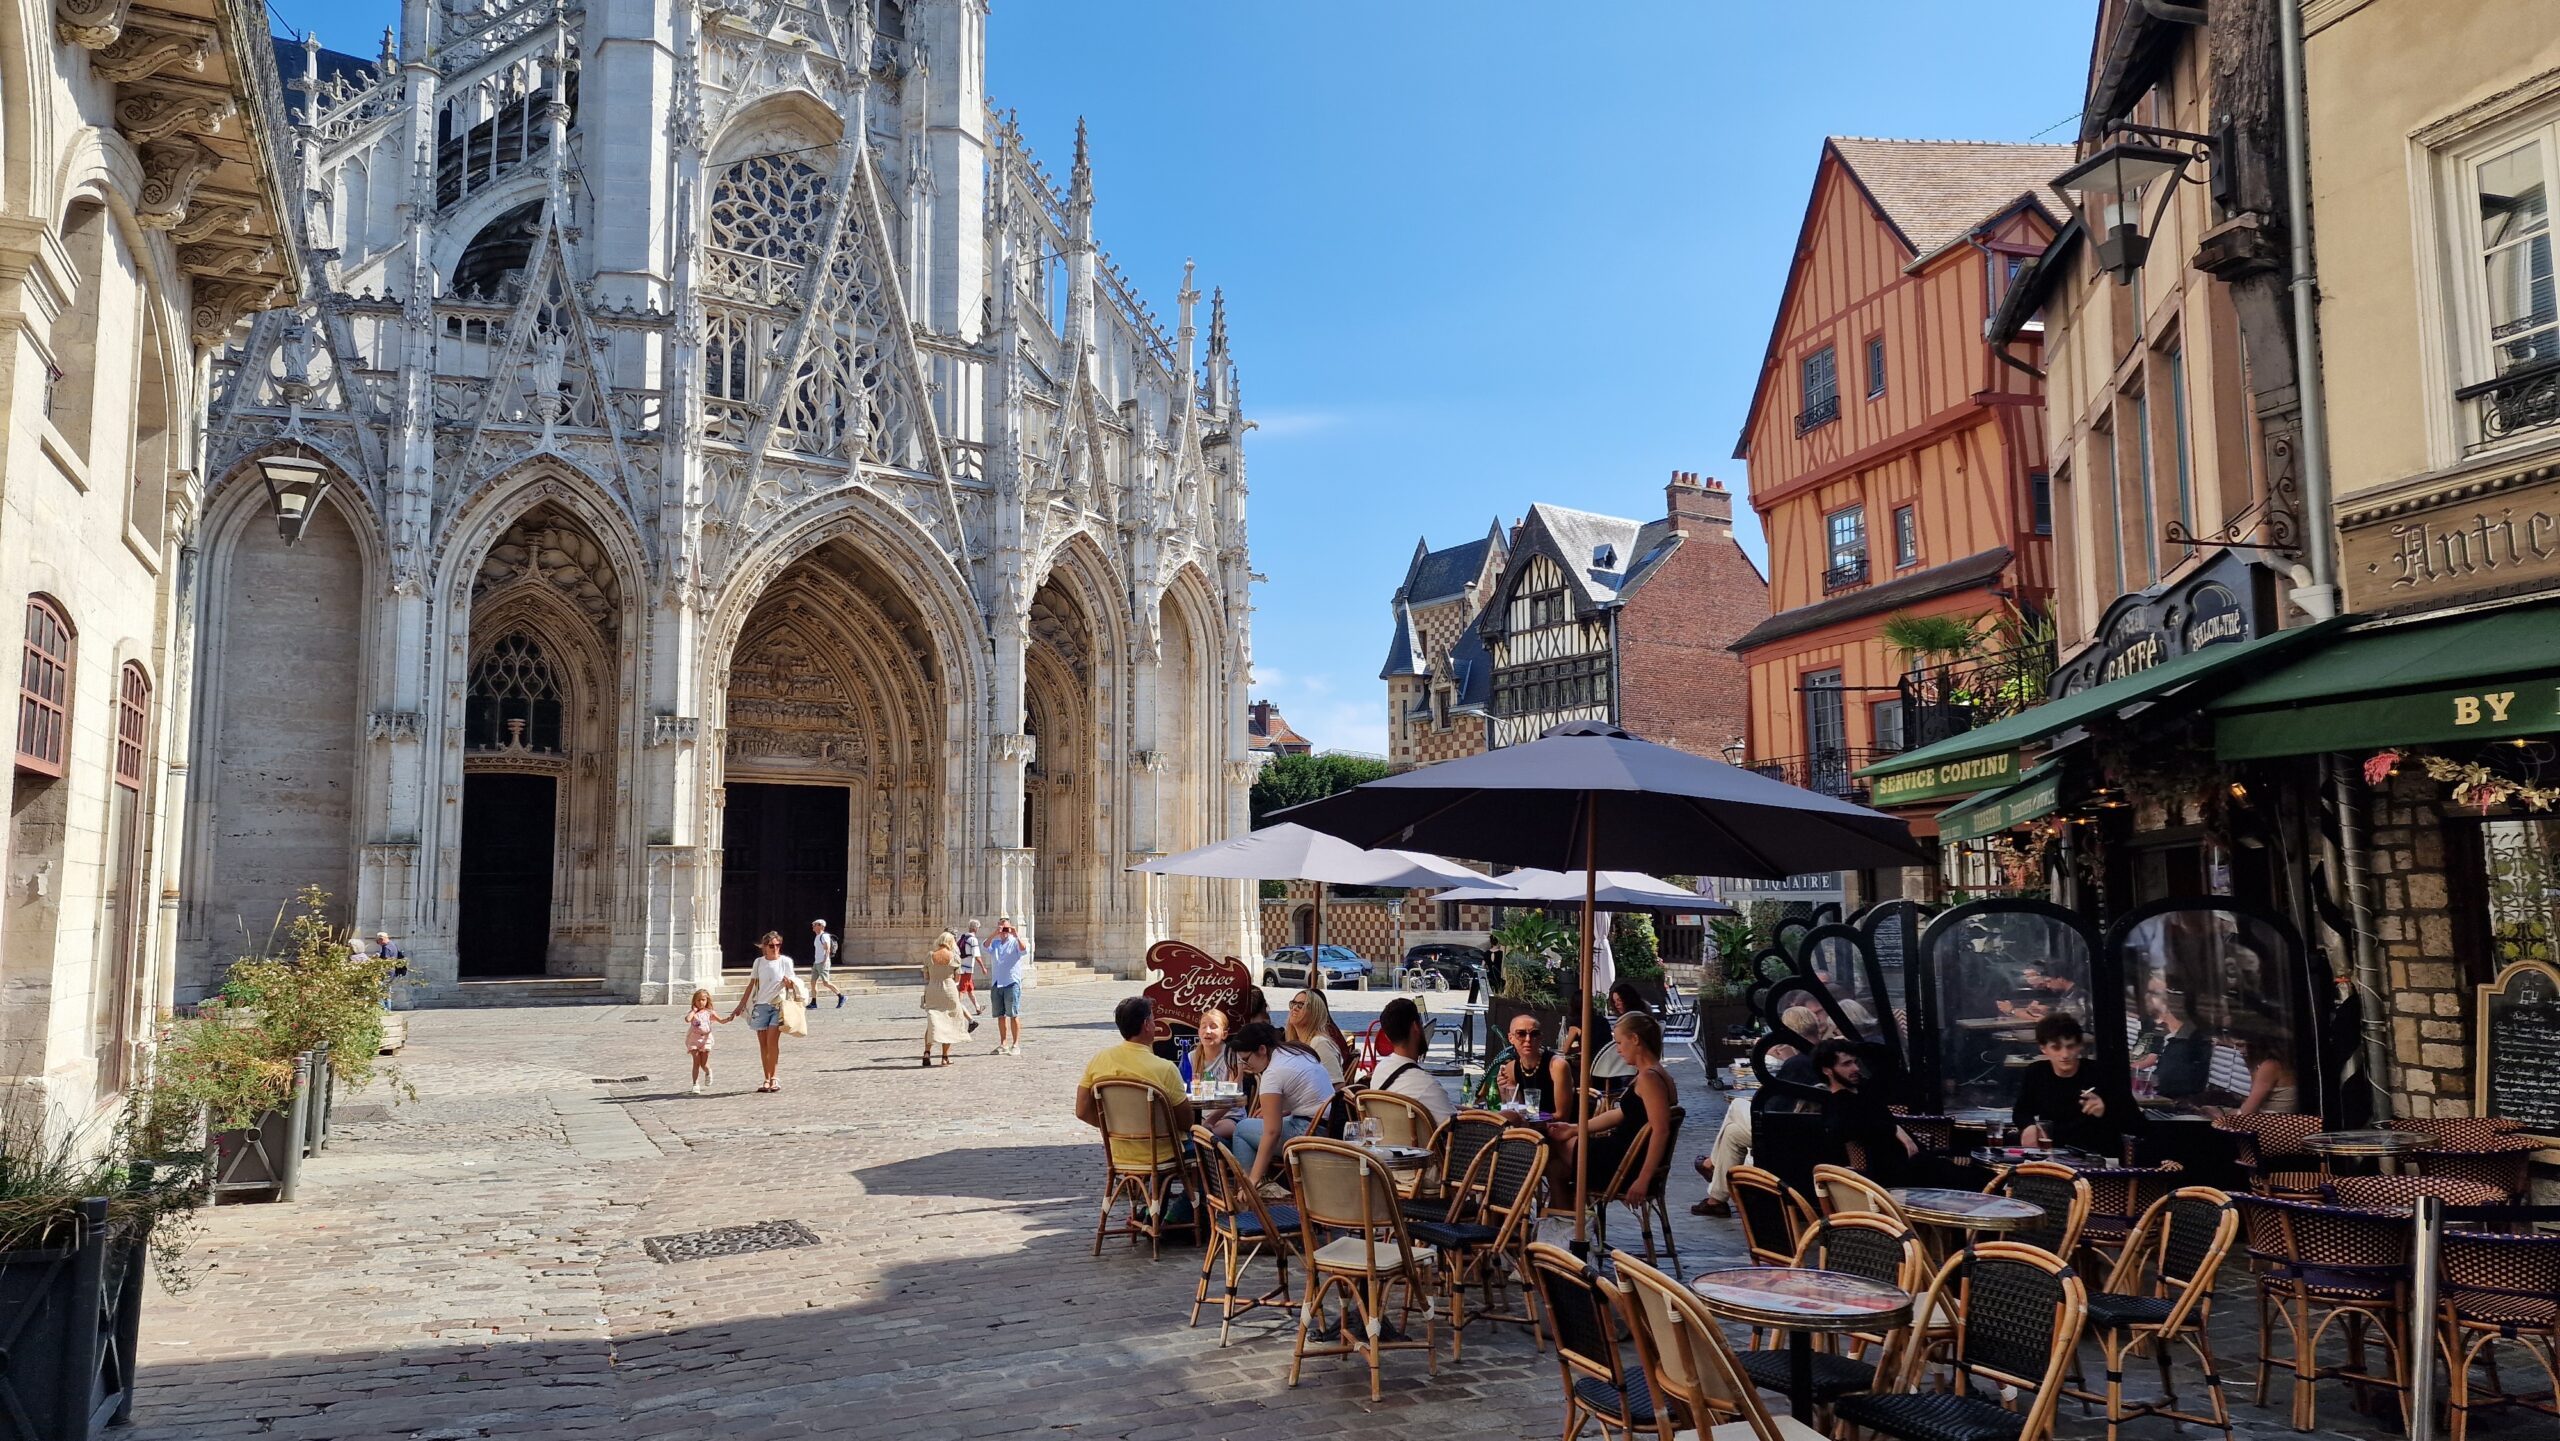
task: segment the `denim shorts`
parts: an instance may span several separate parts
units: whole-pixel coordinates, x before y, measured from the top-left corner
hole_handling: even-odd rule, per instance
[[[749,1016],[751,1030],[760,1031],[775,1029],[782,1023],[778,1005],[770,1003],[757,1003],[752,1006]]]
[[[1018,1018],[1021,1013],[1021,987],[1019,983],[992,985],[989,989],[990,1007],[992,1015],[998,1018]]]

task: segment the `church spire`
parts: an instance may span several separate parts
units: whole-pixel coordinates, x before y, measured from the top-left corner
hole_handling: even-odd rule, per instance
[[[1080,115],[1077,122],[1069,200],[1071,219],[1080,239],[1090,241],[1092,233],[1091,216],[1094,199],[1086,122]]]
[[[1211,315],[1208,341],[1207,376],[1211,408],[1222,414],[1232,412],[1236,400],[1232,359],[1229,353],[1223,287],[1212,290]]]

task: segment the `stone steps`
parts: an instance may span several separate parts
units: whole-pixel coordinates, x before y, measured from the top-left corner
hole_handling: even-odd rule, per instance
[[[462,980],[450,991],[424,1003],[429,1008],[478,1008],[605,1005],[624,1003],[608,991],[602,977],[541,976]]]

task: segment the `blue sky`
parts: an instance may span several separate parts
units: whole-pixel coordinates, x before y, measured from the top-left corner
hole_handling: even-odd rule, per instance
[[[1762,6],[1726,0],[995,0],[990,21],[989,89],[1062,176],[1079,113],[1092,127],[1100,241],[1169,324],[1184,258],[1226,291],[1247,406],[1261,427],[1249,440],[1255,591],[1256,686],[1320,747],[1383,752],[1387,602],[1418,536],[1452,545],[1540,500],[1635,517],[1655,516],[1674,468],[1745,481],[1734,450],[1823,135],[2065,141],[2084,83],[2094,5],[2087,0],[1997,4],[1861,0]],[[318,26],[331,47],[371,55],[393,0],[275,0],[284,25]]]

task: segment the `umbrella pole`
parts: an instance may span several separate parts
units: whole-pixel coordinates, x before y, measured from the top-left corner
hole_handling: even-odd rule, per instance
[[[1573,1250],[1579,1255],[1588,1255],[1586,1232],[1589,1187],[1588,1140],[1590,1058],[1597,1038],[1585,1033],[1576,1052],[1575,1119],[1578,1134],[1575,1149],[1575,1225]],[[1583,819],[1586,887],[1583,900],[1576,1010],[1580,1013],[1566,1018],[1566,1026],[1579,1026],[1589,1018],[1589,991],[1592,979],[1594,922],[1596,890],[1596,795],[1586,794]]]

